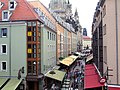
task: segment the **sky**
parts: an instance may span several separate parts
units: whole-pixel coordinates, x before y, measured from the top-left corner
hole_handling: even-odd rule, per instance
[[[93,14],[94,16],[95,9],[97,5],[97,2],[100,0],[69,0],[72,5],[72,13],[74,14],[76,9],[76,7],[79,15],[79,21],[82,27],[82,28],[86,28],[88,33],[88,36],[92,37],[91,36],[91,29],[93,18]],[[42,2],[48,9],[48,7],[50,0],[40,0],[40,2]]]

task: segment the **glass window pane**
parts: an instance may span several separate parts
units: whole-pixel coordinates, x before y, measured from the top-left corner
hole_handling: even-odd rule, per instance
[[[6,53],[6,45],[2,45],[2,53]]]
[[[27,37],[28,41],[31,41],[31,37]]]
[[[30,21],[29,23],[28,21],[28,26],[32,26]]]
[[[2,70],[6,70],[6,62],[2,62]]]
[[[4,13],[4,19],[8,19],[8,12],[4,12],[3,15]]]
[[[7,35],[7,28],[3,28],[1,29],[2,37],[6,37]]]

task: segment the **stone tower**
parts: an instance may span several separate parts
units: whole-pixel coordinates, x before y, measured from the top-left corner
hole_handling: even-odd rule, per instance
[[[64,21],[68,18],[70,18],[71,15],[72,17],[72,6],[69,1],[69,0],[68,1],[64,0],[50,0],[49,7],[49,8],[51,12],[56,14],[60,16]]]
[[[87,29],[85,28],[83,28],[83,36],[87,36]]]

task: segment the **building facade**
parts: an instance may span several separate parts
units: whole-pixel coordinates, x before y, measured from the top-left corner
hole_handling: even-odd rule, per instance
[[[39,16],[40,14],[40,18],[41,16],[44,23],[41,25],[41,61],[42,59],[41,66],[41,73],[45,73],[44,74],[48,71],[49,71],[50,67],[52,69],[56,64],[56,39],[57,41],[56,36],[56,22],[54,18],[50,13],[48,10],[41,2],[37,1],[32,1],[28,2],[34,7],[34,9]]]
[[[6,79],[10,82],[12,83],[14,80],[18,80],[19,81],[23,84],[24,88],[26,87],[24,83],[26,83],[26,81],[24,80],[20,81],[21,78],[24,79],[26,78],[27,72],[27,65],[26,67],[27,63],[26,60],[27,56],[26,51],[26,29],[27,23],[25,22],[0,22],[0,32],[1,30],[0,38],[1,36],[0,41],[0,46],[1,50],[0,59],[0,80],[1,78]],[[17,89],[18,88],[22,86],[20,85],[19,85],[17,81],[16,84],[18,84]],[[1,82],[1,85],[5,84]],[[17,78],[22,77],[19,79]],[[22,41],[22,45],[21,43]]]
[[[119,5],[120,1],[118,0],[100,0],[96,8],[96,11],[94,15],[92,27],[93,39],[93,56],[97,66],[98,66],[98,70],[99,68],[102,75],[107,77],[107,83],[110,84],[120,84],[120,77],[119,79],[120,72],[119,68],[120,68],[118,64],[119,64],[120,60],[119,54],[120,50],[119,44],[120,40],[119,41],[120,36],[118,32],[120,31],[119,23],[120,15],[120,9]]]
[[[62,19],[58,16],[55,14],[52,15],[54,16],[56,20],[56,24],[57,30],[56,28],[57,32],[57,64],[59,64],[59,60],[62,58],[64,58],[68,56],[70,53],[71,55],[71,42],[72,38],[71,34],[72,36],[71,32],[71,28],[69,27],[73,27],[72,26],[64,21],[62,20],[64,19]]]
[[[56,14],[58,16],[64,21],[70,24],[71,24],[74,29],[74,32],[76,32],[77,38],[77,51],[81,51],[82,49],[82,28],[79,21],[79,17],[77,9],[76,10],[74,15],[73,17],[72,10],[72,3],[71,5],[69,0],[51,0],[49,6],[49,8],[51,12],[52,13]]]
[[[91,42],[91,38],[87,36],[83,36],[83,49],[91,49],[91,44],[92,46]]]
[[[43,89],[43,83],[44,71],[48,71],[50,67],[51,68],[56,65],[56,31],[55,20],[46,8],[39,2],[34,2],[36,3],[30,2],[29,3],[25,0],[13,0],[7,1],[1,0],[2,5],[0,9],[0,22],[1,20],[0,27],[1,25],[0,30],[3,32],[0,34],[4,36],[1,39],[1,49],[4,53],[0,56],[1,68],[4,70],[0,72],[1,77],[5,77],[7,76],[10,80],[11,81],[13,77],[17,79],[18,78],[23,79],[21,80],[25,82],[24,85],[26,85],[24,89],[32,90],[36,90]],[[51,53],[50,56],[46,56],[47,53]],[[40,7],[35,7],[36,5]]]

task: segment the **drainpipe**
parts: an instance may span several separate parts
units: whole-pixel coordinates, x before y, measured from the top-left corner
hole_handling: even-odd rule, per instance
[[[9,70],[10,74],[9,72],[10,76],[9,76],[11,79],[11,21],[10,23],[10,27],[9,34],[10,32],[9,37],[10,38],[9,41],[10,39],[9,44]]]
[[[117,0],[115,0],[115,11],[116,23],[116,70],[117,80],[117,85],[119,82],[118,78],[119,80],[118,69],[118,15],[117,8],[118,10],[117,5]]]

